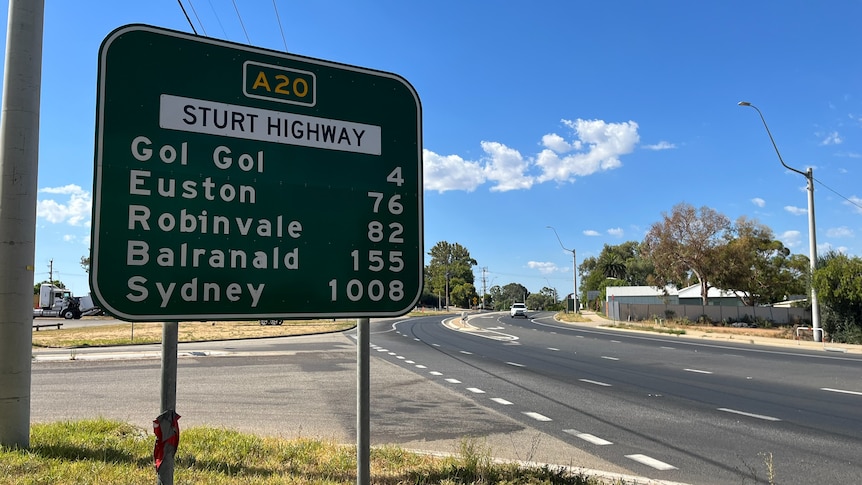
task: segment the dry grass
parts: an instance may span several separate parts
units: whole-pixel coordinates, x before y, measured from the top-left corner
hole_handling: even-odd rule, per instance
[[[261,326],[256,320],[231,322],[217,321],[195,322],[180,322],[178,329],[178,342],[190,342],[290,336],[340,331],[352,328],[355,324],[355,320],[308,320],[286,321],[281,326]],[[68,347],[97,346],[160,343],[162,336],[162,323],[125,323],[46,331],[33,333],[33,345],[39,347]]]

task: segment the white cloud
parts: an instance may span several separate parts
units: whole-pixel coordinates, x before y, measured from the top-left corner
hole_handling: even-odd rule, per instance
[[[612,236],[618,237],[622,237],[624,233],[624,232],[622,228],[612,228],[607,230],[607,233]]]
[[[843,141],[838,132],[831,132],[833,133],[826,134],[824,139],[819,143],[822,145],[834,145],[841,144]]]
[[[491,188],[492,191],[506,191],[520,189],[529,189],[533,184],[533,178],[526,174],[528,163],[517,150],[512,149],[500,143],[483,141],[481,146],[489,158],[484,168],[484,173],[487,179],[497,182],[497,185]]]
[[[753,204],[759,207],[765,207],[766,203],[764,199],[760,198],[754,198],[750,200]]]
[[[423,181],[425,190],[435,190],[441,193],[450,190],[462,190],[470,192],[474,190],[486,180],[482,169],[477,162],[466,161],[457,155],[441,156],[427,149],[423,153],[424,172]]]
[[[533,185],[550,181],[561,183],[574,181],[575,177],[587,176],[597,172],[615,169],[623,165],[618,157],[632,152],[639,141],[637,122],[607,123],[602,120],[561,120],[564,125],[573,131],[574,139],[569,140],[555,133],[545,134],[540,142],[544,148],[535,156],[526,156],[500,142],[484,141],[480,144],[486,155],[479,161],[465,160],[457,155],[442,156],[426,149],[423,154],[425,189],[443,192],[450,190],[472,191],[487,182],[495,183],[490,190],[499,191],[530,189]]]
[[[645,149],[657,151],[672,149],[678,148],[675,144],[665,141],[661,141],[656,144],[642,146]]]
[[[833,238],[852,237],[854,236],[854,232],[849,228],[845,226],[834,228],[830,228],[826,231],[826,235]]]
[[[818,255],[822,255],[828,252],[833,251],[844,254],[848,254],[849,248],[845,246],[841,246],[835,247],[830,243],[826,242],[827,243],[823,243],[817,244],[817,249]]]
[[[79,186],[70,184],[65,186],[40,189],[38,192],[68,197],[59,197],[60,201],[49,199],[37,200],[36,217],[45,218],[50,223],[66,223],[73,226],[80,226],[89,227],[92,208],[92,200],[90,192],[86,191]]]
[[[607,123],[601,120],[586,120],[578,119],[574,121],[562,120],[563,124],[572,129],[578,138],[582,148],[586,148],[586,151],[580,151],[561,157],[559,153],[549,149],[545,149],[537,155],[535,164],[542,170],[542,174],[536,178],[538,182],[554,181],[559,182],[570,182],[577,176],[587,176],[597,172],[619,168],[622,164],[618,157],[632,152],[639,141],[638,124],[633,121],[621,123]]]
[[[807,214],[807,209],[797,207],[793,206],[786,206],[785,205],[784,210],[794,215],[803,215]]]
[[[548,134],[543,136],[541,145],[558,153],[565,153],[574,149],[580,149],[581,145],[581,141],[575,141],[571,144],[565,141],[565,139],[559,135],[555,134]]]
[[[555,264],[551,262],[543,262],[529,261],[527,264],[529,268],[533,269],[537,269],[540,273],[545,275],[561,271],[561,269]]]
[[[783,233],[778,237],[788,248],[792,248],[796,247],[800,245],[801,237],[801,232],[794,230],[790,230]]]
[[[598,231],[592,230],[584,230],[583,233],[584,235],[593,237],[596,236],[600,236],[600,234]]]

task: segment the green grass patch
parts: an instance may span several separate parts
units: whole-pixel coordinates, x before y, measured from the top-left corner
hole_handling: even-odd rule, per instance
[[[290,440],[263,437],[210,427],[194,427],[182,431],[174,475],[175,484],[253,485],[286,484],[353,484],[356,480],[356,447],[305,438]],[[29,450],[15,450],[0,446],[0,483],[28,485],[151,484],[157,480],[152,458],[154,438],[151,431],[120,422],[97,419],[83,421],[34,424],[31,428],[31,441]],[[412,453],[393,446],[376,447],[371,450],[372,483],[385,485],[464,484],[532,484],[597,485],[604,483],[593,478],[550,467],[526,468],[511,464],[498,464],[491,459],[490,450],[476,440],[463,440],[458,455],[444,458]]]

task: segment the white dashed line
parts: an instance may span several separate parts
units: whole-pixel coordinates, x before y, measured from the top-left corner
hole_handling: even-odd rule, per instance
[[[379,352],[388,352],[388,349],[381,348],[377,348],[379,349],[375,349]]]
[[[389,352],[388,355],[393,356],[397,355],[397,353],[393,352]]]
[[[512,405],[513,403],[504,399],[500,398],[491,398],[491,400],[499,404],[504,405]]]
[[[675,348],[673,347],[661,346],[663,347],[659,347],[662,349],[671,350],[675,350]]]
[[[548,350],[553,351],[558,351],[561,349],[549,347]]]
[[[458,351],[462,354],[468,355],[472,355],[472,352],[461,350],[462,351]]]
[[[605,387],[611,387],[611,384],[605,383],[603,382],[586,379],[579,379],[579,381],[586,383],[597,385]]]
[[[509,365],[517,367],[526,367],[522,364],[511,362],[506,362],[507,365]]]
[[[435,343],[431,345],[435,347],[440,347],[440,345]]]
[[[610,340],[611,343],[621,343],[620,341],[616,340]]]
[[[604,446],[614,444],[611,442],[600,438],[588,433],[583,433],[577,430],[571,429],[564,429],[563,431],[595,445]]]
[[[427,367],[427,366],[419,364],[415,365],[416,368],[422,369],[426,369]]]
[[[829,392],[841,393],[846,394],[857,395],[862,396],[862,392],[853,391],[845,390],[830,388],[821,388],[821,390]]]
[[[577,334],[576,338],[584,338],[584,336],[578,335]]]
[[[713,374],[713,372],[711,371],[699,370],[695,369],[685,368],[684,371],[695,373],[706,374]]]
[[[409,360],[405,360],[405,363],[410,364],[415,364],[415,361]]]
[[[635,454],[631,455],[626,455],[626,457],[633,460],[656,469],[659,470],[672,470],[677,468],[673,466],[658,460],[645,455],[639,454]]]
[[[610,360],[614,361],[618,361],[619,359],[619,358],[607,356],[601,356],[602,359]]]
[[[418,338],[414,338],[414,341],[422,341]]]
[[[538,421],[549,422],[553,420],[541,414],[534,412],[523,412],[523,414],[534,419]]]
[[[444,375],[440,372],[436,371],[432,371],[428,373],[431,375],[437,376],[441,376]]]
[[[453,378],[446,378],[445,381],[452,384],[459,384],[462,382],[458,380]]]
[[[405,358],[406,357],[402,356],[399,355],[395,357],[400,360],[405,360]]]
[[[469,391],[473,393],[480,394],[484,394],[485,392],[484,390],[477,388],[469,387],[471,388],[465,388]]]
[[[725,408],[718,408],[719,412],[720,411],[736,414],[754,418],[760,419],[768,421],[781,421],[781,419],[769,416],[750,413],[742,411]]]

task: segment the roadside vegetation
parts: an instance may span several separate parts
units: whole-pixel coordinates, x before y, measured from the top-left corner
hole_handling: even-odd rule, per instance
[[[289,440],[263,437],[210,427],[194,427],[181,431],[174,475],[176,484],[246,485],[251,484],[352,484],[356,482],[356,447],[305,438]],[[154,437],[151,431],[120,422],[98,419],[92,420],[32,425],[30,450],[14,450],[0,446],[0,484],[37,484],[68,485],[99,484],[151,485],[156,479],[153,458]],[[474,440],[463,440],[453,456],[443,457],[412,453],[393,446],[373,447],[370,458],[372,483],[385,485],[421,484],[526,484],[599,485],[605,482],[560,468],[546,467],[529,468],[510,463],[495,463],[486,447]]]
[[[178,329],[178,342],[193,342],[288,336],[343,331],[356,325],[354,320],[303,320],[293,321],[287,320],[281,325],[260,325],[258,321],[216,322],[180,322]],[[160,343],[162,336],[162,322],[139,322],[44,331],[33,332],[33,347],[68,348]]]

